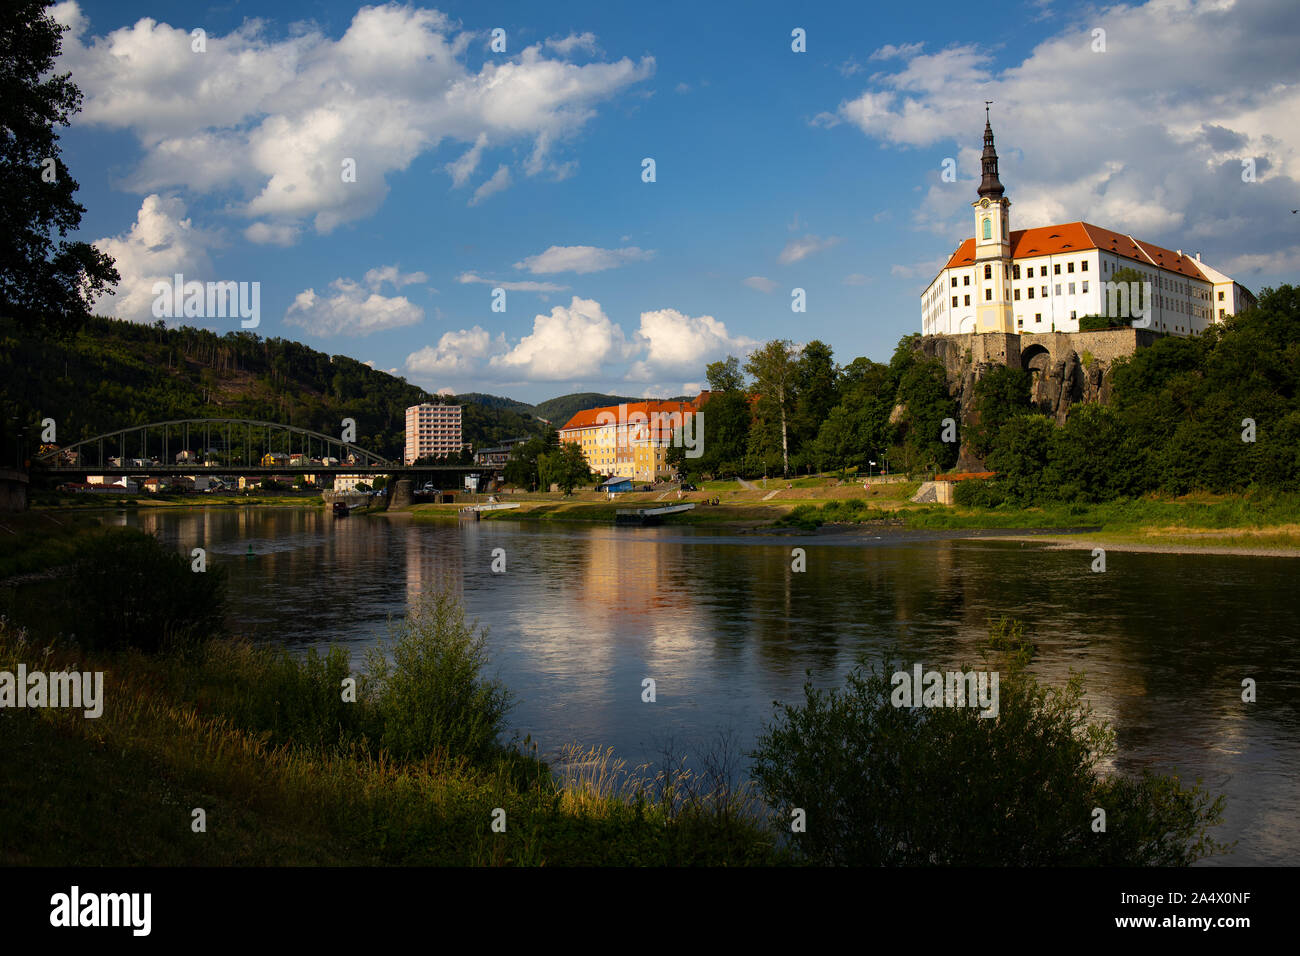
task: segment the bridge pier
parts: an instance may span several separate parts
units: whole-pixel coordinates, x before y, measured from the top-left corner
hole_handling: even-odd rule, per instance
[[[16,469],[0,468],[0,512],[19,512],[27,510],[28,504],[28,496],[29,478],[27,473]]]
[[[390,486],[390,492],[386,497],[388,508],[408,507],[414,504],[413,481],[407,478],[393,480]]]

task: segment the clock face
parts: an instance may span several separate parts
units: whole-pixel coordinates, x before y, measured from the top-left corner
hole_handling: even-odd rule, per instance
[[[983,198],[979,204],[986,209],[989,205],[989,201],[987,198]]]

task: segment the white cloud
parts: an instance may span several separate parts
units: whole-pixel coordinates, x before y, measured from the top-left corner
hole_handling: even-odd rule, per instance
[[[480,133],[473,146],[457,159],[449,163],[445,167],[452,177],[454,189],[464,186],[477,168],[483,151],[487,144],[487,133]]]
[[[448,379],[478,388],[485,383],[516,384],[527,382],[655,382],[654,388],[680,393],[664,383],[679,375],[702,373],[706,364],[729,354],[745,355],[760,343],[755,340],[729,333],[724,324],[709,316],[693,317],[672,309],[641,312],[639,328],[629,336],[605,314],[599,302],[574,296],[568,306],[554,306],[548,314],[536,314],[531,332],[510,343],[501,332],[494,337],[479,326],[442,334],[437,343],[409,354],[405,367],[410,374]],[[697,386],[687,385],[685,392],[699,391]]]
[[[476,273],[466,272],[457,277],[457,282],[464,284],[482,284],[502,288],[508,291],[519,291],[549,293],[567,291],[570,287],[547,282],[528,281],[500,281],[478,276]]]
[[[569,306],[554,306],[549,315],[536,315],[532,334],[524,336],[507,354],[493,356],[490,361],[491,366],[529,381],[555,381],[595,377],[608,361],[628,358],[629,348],[621,329],[607,317],[599,303],[574,296]]]
[[[852,273],[842,280],[844,285],[849,286],[863,286],[875,280],[870,277],[860,273]]]
[[[405,366],[409,372],[420,374],[468,379],[476,374],[482,361],[507,349],[504,333],[500,333],[494,338],[485,330],[476,325],[472,329],[445,332],[440,338],[437,345],[421,349],[408,355]]]
[[[691,86],[685,82],[680,82],[674,87],[674,91],[679,94],[685,94],[691,92]]]
[[[1176,249],[1204,238],[1207,256],[1247,264],[1252,254],[1283,267],[1286,259],[1268,259],[1276,250],[1293,244],[1294,232],[1274,214],[1300,187],[1300,60],[1293,54],[1300,41],[1300,26],[1292,0],[1258,0],[1249,4],[1187,0],[1153,0],[1141,5],[1114,6],[1039,43],[1022,61],[998,70],[989,48],[967,43],[929,54],[901,47],[880,49],[901,61],[895,72],[874,75],[867,90],[840,104],[833,115],[881,142],[916,148],[940,147],[922,162],[928,182],[912,224],[955,239],[970,233],[969,204],[979,177],[983,99],[992,100],[1002,180],[1013,203],[1012,229],[1083,219]],[[937,171],[945,153],[958,159],[958,183],[941,183]],[[1255,158],[1258,182],[1241,182],[1241,159]],[[1107,30],[1107,51],[1093,52],[1092,28]]]
[[[195,228],[181,199],[150,194],[143,200],[134,223],[125,234],[96,240],[93,244],[114,259],[120,276],[115,295],[106,295],[98,300],[95,312],[133,321],[154,322],[152,308],[155,296],[152,290],[155,282],[173,283],[174,274],[183,274],[185,281],[223,281],[229,277],[213,275],[209,251],[220,242],[216,235]],[[254,276],[242,281],[256,281]]]
[[[220,193],[231,211],[281,226],[311,221],[321,234],[371,214],[387,194],[386,178],[447,139],[477,146],[483,134],[491,144],[533,143],[525,171],[563,175],[573,164],[552,160],[553,151],[592,120],[596,106],[654,74],[654,58],[576,64],[546,57],[539,43],[506,60],[491,58],[475,71],[464,62],[473,33],[461,30],[440,12],[395,4],[362,7],[337,40],[310,26],[275,38],[262,20],[249,20],[227,35],[208,34],[205,53],[191,51],[190,26],[176,27],[147,18],[94,38],[77,3],[62,3],[52,11],[68,27],[57,69],[70,71],[86,98],[78,122],[133,132],[145,154],[125,182],[143,193],[178,187],[197,193]],[[454,179],[471,175],[481,151],[449,169]],[[578,49],[588,41],[582,35],[553,43],[551,49]],[[355,182],[344,182],[343,162],[356,161]],[[491,190],[502,188],[504,180],[492,177]]]
[[[384,283],[391,283],[396,289],[406,285],[427,283],[428,279],[427,275],[421,271],[409,273],[402,273],[397,265],[389,265],[370,269],[365,273],[364,280],[366,286],[376,291]]]
[[[618,249],[606,249],[590,246],[551,246],[541,254],[527,257],[513,266],[517,269],[526,269],[533,274],[549,274],[563,272],[572,272],[583,274],[612,269],[630,262],[644,261],[652,258],[655,252],[633,247]]]
[[[574,50],[581,50],[594,55],[598,50],[597,39],[594,33],[585,32],[581,34],[571,33],[564,38],[549,38],[543,43],[546,48],[554,51],[560,55],[566,57],[572,54]]]
[[[285,324],[300,327],[314,334],[360,336],[419,323],[424,317],[423,309],[413,304],[404,296],[386,297],[373,290],[380,283],[372,280],[377,274],[395,266],[366,273],[366,285],[372,286],[371,292],[351,279],[339,278],[330,283],[331,295],[319,295],[310,288],[298,294],[287,311],[284,320]]]
[[[747,353],[760,343],[747,337],[730,335],[723,323],[708,315],[693,317],[672,309],[641,312],[640,325],[635,337],[637,344],[644,347],[644,357],[631,367],[628,377],[633,380],[647,381],[661,378],[671,374],[702,370],[707,363],[730,353]]]
[[[258,244],[267,244],[283,246],[290,246],[296,242],[300,231],[296,226],[285,224],[272,224],[264,222],[255,222],[245,229],[243,235],[249,241]]]
[[[499,166],[496,172],[476,189],[468,205],[475,206],[492,195],[505,189],[510,185],[511,179],[508,167],[504,164]]]
[[[842,240],[838,237],[830,237],[823,239],[814,235],[806,235],[802,238],[790,240],[782,250],[778,257],[778,261],[782,264],[789,264],[800,261],[811,255],[832,247]]]
[[[776,282],[768,278],[760,276],[752,276],[741,281],[748,287],[767,294],[771,293],[779,286]]]
[[[876,61],[897,58],[909,59],[919,53],[924,44],[920,42],[895,45],[887,44],[877,49],[870,55],[869,60]]]

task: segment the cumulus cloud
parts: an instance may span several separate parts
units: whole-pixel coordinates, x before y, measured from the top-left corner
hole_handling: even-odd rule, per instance
[[[272,224],[264,222],[255,222],[245,229],[243,235],[249,241],[258,244],[268,244],[282,246],[290,246],[296,242],[300,231],[296,226],[285,224]]]
[[[396,4],[362,7],[338,39],[311,26],[274,37],[264,22],[250,19],[226,35],[208,34],[205,53],[193,52],[189,26],[176,27],[147,18],[96,37],[76,2],[54,7],[53,15],[68,27],[57,69],[70,71],[85,96],[78,122],[134,133],[145,155],[126,177],[127,186],[147,193],[179,188],[198,193],[221,193],[233,211],[275,225],[311,222],[321,234],[371,214],[386,197],[388,177],[445,140],[470,144],[470,151],[449,168],[454,183],[467,181],[487,145],[533,145],[524,170],[531,175],[550,170],[561,176],[573,165],[553,158],[558,146],[589,123],[598,105],[654,74],[654,58],[576,64],[546,56],[540,42],[507,59],[491,58],[474,70],[465,61],[472,34],[437,11]],[[546,49],[571,51],[588,45],[585,34],[554,42]],[[480,190],[479,201],[508,182],[500,170]],[[354,180],[343,174],[355,163]]]
[[[581,50],[590,54],[598,52],[597,38],[594,33],[585,32],[580,34],[571,33],[563,38],[549,38],[544,43],[545,48],[554,51],[561,56],[569,56],[576,50]]]
[[[531,332],[510,343],[502,332],[494,337],[479,326],[442,334],[437,343],[409,354],[405,366],[409,374],[448,379],[468,384],[516,384],[532,382],[627,382],[657,383],[649,387],[679,392],[664,383],[678,376],[699,375],[708,363],[729,354],[746,354],[760,343],[747,337],[730,334],[724,324],[709,316],[693,317],[672,309],[641,312],[639,328],[629,335],[605,313],[599,302],[575,296],[568,305],[554,306],[549,313],[535,315]],[[682,391],[693,393],[699,388],[689,384]]]
[[[800,261],[816,253],[832,247],[841,241],[840,237],[830,237],[823,239],[814,235],[806,235],[801,238],[790,240],[782,250],[778,257],[778,261],[782,264],[789,264]]]
[[[921,42],[915,43],[906,43],[898,45],[886,44],[877,49],[870,55],[869,60],[875,61],[892,59],[901,57],[910,58],[919,53],[923,46]]]
[[[595,377],[609,361],[623,359],[629,355],[629,347],[621,329],[608,318],[598,302],[574,296],[569,306],[554,306],[549,314],[535,316],[532,333],[523,337],[508,353],[491,357],[490,365],[529,381],[553,381]]]
[[[652,258],[655,252],[633,247],[610,249],[582,245],[578,246],[552,246],[540,254],[528,257],[514,264],[515,269],[525,269],[534,274],[549,274],[563,272],[572,272],[583,274],[612,269],[630,262],[644,261]]]
[[[628,374],[629,379],[645,381],[676,373],[686,373],[700,370],[709,362],[726,354],[747,353],[760,343],[747,337],[730,335],[723,323],[708,315],[692,317],[673,309],[663,309],[640,313],[640,325],[634,341],[644,349],[644,358],[633,364]]]
[[[284,319],[286,324],[300,327],[319,335],[338,335],[361,336],[420,323],[424,316],[423,309],[410,302],[405,296],[384,296],[378,290],[386,282],[399,288],[403,285],[427,281],[427,277],[421,272],[402,274],[395,265],[369,269],[364,278],[364,285],[346,278],[338,278],[329,284],[333,294],[319,295],[312,288],[297,294]]]
[[[841,102],[819,125],[849,122],[877,141],[915,149],[955,143],[959,182],[943,183],[937,172],[944,153],[936,151],[921,200],[914,213],[914,225],[954,238],[968,233],[969,202],[979,178],[983,100],[994,100],[992,118],[999,145],[1001,177],[1013,202],[1013,229],[1083,219],[1177,249],[1200,237],[1216,257],[1264,255],[1293,244],[1293,230],[1272,213],[1296,195],[1300,179],[1300,62],[1293,53],[1300,42],[1300,23],[1291,0],[1261,0],[1250,3],[1154,1],[1139,5],[1116,5],[1039,43],[1022,61],[998,70],[989,48],[963,43],[930,54],[908,45],[876,51],[896,69],[873,76],[867,89]],[[1242,182],[1242,159],[1256,160],[1257,182]],[[1106,29],[1106,52],[1094,52],[1092,29]]]
[[[487,133],[480,133],[473,146],[457,159],[449,163],[445,167],[452,177],[454,189],[464,186],[478,167],[482,153],[487,144]]]
[[[760,276],[752,276],[742,280],[744,285],[761,292],[768,294],[772,293],[778,286],[776,282],[768,278]]]
[[[483,360],[507,350],[504,333],[500,333],[494,338],[485,330],[476,325],[472,329],[445,332],[440,338],[436,346],[428,346],[408,355],[405,366],[409,372],[417,374],[468,378],[476,375]]]
[[[209,251],[219,243],[219,236],[195,228],[182,199],[151,194],[143,200],[134,223],[125,233],[97,240],[94,245],[114,259],[121,278],[114,295],[99,299],[95,310],[99,313],[133,321],[153,322],[152,306],[155,298],[153,287],[155,282],[173,283],[175,274],[183,275],[185,281],[222,281],[228,278],[213,275]],[[255,281],[255,276],[242,281]]]

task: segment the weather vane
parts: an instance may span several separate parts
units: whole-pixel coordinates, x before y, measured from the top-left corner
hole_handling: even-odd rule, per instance
[[[989,120],[989,107],[994,101],[985,100],[986,108],[986,122],[990,121]]]

